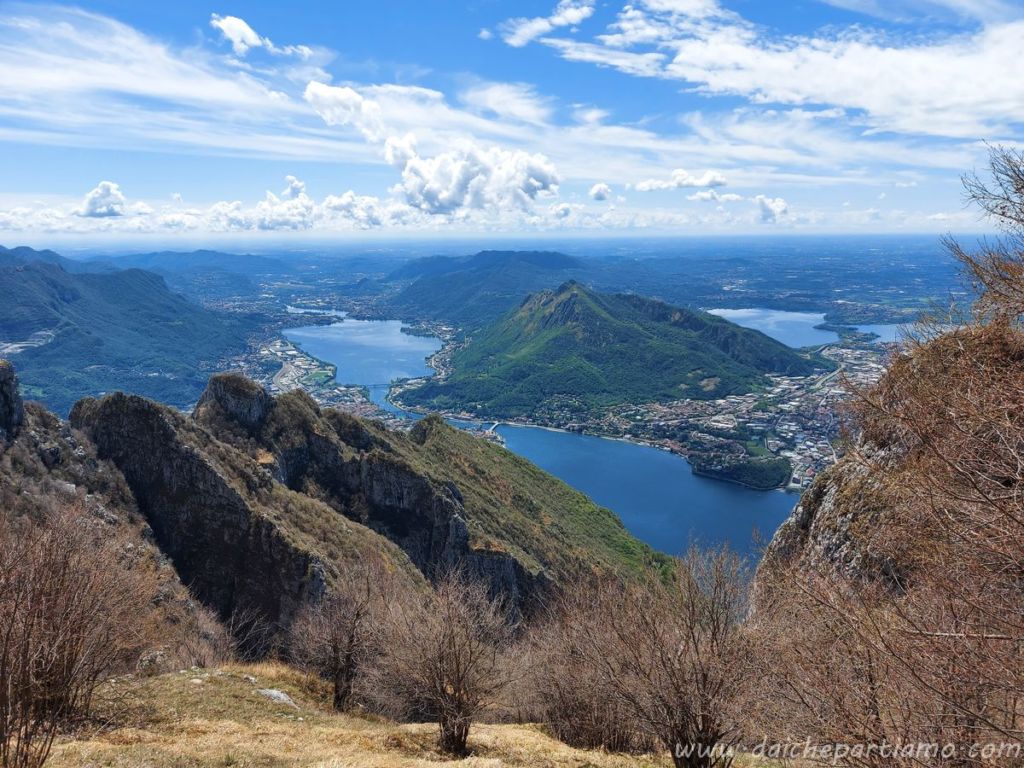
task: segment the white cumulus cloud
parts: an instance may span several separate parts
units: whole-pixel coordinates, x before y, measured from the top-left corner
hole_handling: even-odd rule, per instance
[[[318,82],[310,82],[305,89],[304,97],[328,125],[354,127],[368,140],[376,142],[386,139],[380,107],[375,101],[366,98],[349,86],[333,86]]]
[[[758,207],[760,215],[761,221],[767,223],[774,223],[781,217],[788,213],[788,205],[786,201],[779,197],[773,198],[760,194],[753,198]]]
[[[708,170],[699,176],[694,176],[683,169],[675,169],[669,179],[649,179],[638,182],[633,186],[637,191],[642,192],[676,189],[690,187],[716,187],[726,185],[727,180],[720,172]]]
[[[442,94],[427,89],[379,86],[371,92],[375,99],[364,95],[350,87],[331,86],[313,82],[306,87],[305,98],[329,125],[353,127],[370,142],[382,146],[385,160],[399,170],[401,179],[394,189],[411,206],[429,214],[452,215],[464,210],[501,209],[525,209],[540,195],[557,192],[559,177],[553,164],[542,154],[481,144],[468,139],[454,141],[451,148],[428,155],[420,154],[415,134],[396,132],[391,113],[394,109],[432,110],[435,114],[447,111]],[[388,110],[382,107],[381,100],[388,104]]]
[[[612,194],[612,190],[610,186],[603,182],[593,184],[589,191],[589,196],[594,200],[599,202],[608,200]]]
[[[543,155],[467,143],[452,150],[429,157],[421,157],[406,145],[406,151],[392,154],[395,164],[401,167],[401,182],[396,188],[410,205],[431,214],[452,214],[460,209],[527,208],[540,194],[557,192],[559,179],[555,168]]]
[[[290,199],[298,198],[306,193],[306,184],[292,175],[286,175],[287,186],[282,193],[283,197]]]
[[[79,212],[81,216],[91,218],[103,218],[123,216],[126,209],[127,201],[118,184],[108,181],[101,181],[97,186],[86,194]]]
[[[250,49],[261,48],[277,55],[289,55],[308,60],[313,54],[313,50],[305,45],[280,47],[275,46],[269,38],[260,36],[245,20],[234,16],[223,16],[213,13],[210,20],[210,25],[221,32],[224,39],[230,43],[235,54],[243,57]]]

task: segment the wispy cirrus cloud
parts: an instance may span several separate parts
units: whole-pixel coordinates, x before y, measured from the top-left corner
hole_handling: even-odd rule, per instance
[[[508,20],[501,25],[500,30],[503,40],[512,47],[523,47],[535,39],[562,27],[572,27],[589,18],[594,12],[595,0],[560,0],[549,16],[527,18],[521,17]]]
[[[619,70],[630,75],[686,82],[707,96],[740,96],[755,104],[836,106],[857,114],[868,130],[958,138],[1007,138],[1024,125],[1024,81],[1016,75],[1020,41],[1024,36],[1024,9],[995,2],[948,0],[936,4],[980,15],[987,22],[979,29],[957,33],[937,32],[926,38],[903,39],[871,29],[852,27],[809,35],[775,35],[712,0],[638,0],[622,8],[614,22],[602,33],[588,40],[549,35],[536,38],[566,59]],[[852,0],[867,9],[871,4]]]
[[[373,166],[373,186],[315,196],[293,175],[283,190],[209,202],[199,181],[185,196],[204,203],[186,206],[181,200],[132,200],[111,180],[59,205],[16,204],[0,211],[0,230],[34,228],[47,232],[289,231],[460,226],[503,229],[800,225],[817,222],[797,190],[908,185],[970,166],[978,149],[964,131],[941,126],[941,104],[926,104],[935,123],[930,136],[886,126],[884,108],[847,105],[847,93],[864,83],[848,74],[837,83],[835,100],[821,102],[826,86],[789,77],[786,66],[802,71],[857,45],[921,53],[955,38],[898,44],[879,36],[869,40],[858,31],[799,38],[777,38],[712,0],[637,0],[619,12],[612,26],[597,26],[595,2],[556,3],[551,14],[493,27],[510,45],[538,42],[570,58],[632,75],[682,82],[706,97],[707,108],[667,109],[659,120],[624,116],[618,103],[590,103],[513,78],[499,82],[464,73],[391,82],[336,81],[327,69],[332,52],[281,38],[274,30],[257,29],[240,17],[215,15],[197,20],[203,32],[186,48],[100,14],[59,6],[3,4],[0,16],[0,142],[241,157],[257,162],[282,159],[328,163],[342,177],[354,167]],[[1013,116],[1018,91],[1008,86],[1003,101],[964,119],[1003,122]],[[946,84],[949,104],[971,102],[974,82]],[[956,37],[967,51],[980,34],[1007,29],[1006,21]],[[611,191],[629,187],[648,194],[614,198]],[[834,67],[856,66],[858,59],[840,57]],[[728,177],[730,194],[714,190]],[[672,194],[681,187],[700,190],[691,195]],[[724,206],[740,196],[748,204]]]

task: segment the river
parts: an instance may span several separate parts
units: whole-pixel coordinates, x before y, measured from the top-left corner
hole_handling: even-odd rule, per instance
[[[720,481],[693,475],[684,459],[662,450],[634,443],[527,426],[500,425],[497,429],[509,448],[617,513],[631,533],[657,549],[674,554],[682,553],[690,543],[713,545],[727,543],[737,551],[756,554],[759,541],[767,541],[792,508],[798,497],[781,491],[756,491]],[[339,383],[368,386],[374,402],[401,416],[402,412],[386,400],[389,383],[394,379],[430,375],[425,359],[442,346],[439,339],[405,334],[399,321],[363,321],[346,319],[336,324],[288,329],[284,335],[313,356],[336,366]]]

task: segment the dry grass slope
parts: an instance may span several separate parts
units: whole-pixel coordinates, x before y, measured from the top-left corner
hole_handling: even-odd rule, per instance
[[[452,761],[436,750],[436,725],[400,725],[369,717],[363,718],[331,713],[328,689],[281,664],[235,665],[215,670],[189,670],[147,679],[129,678],[111,682],[104,691],[104,704],[94,726],[58,742],[48,766],[55,768],[107,767],[112,768],[209,768],[225,766],[244,768],[279,768],[297,766],[324,768],[420,768],[456,765],[465,768],[655,768],[671,765],[666,756],[632,757],[572,749],[542,733],[537,727],[518,725],[475,725],[470,738],[471,758]],[[296,704],[278,703],[258,693],[264,688],[286,692]]]

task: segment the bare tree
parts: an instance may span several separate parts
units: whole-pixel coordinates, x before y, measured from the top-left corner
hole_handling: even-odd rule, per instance
[[[320,603],[303,608],[289,632],[288,650],[293,660],[303,668],[330,681],[333,686],[333,707],[337,712],[350,708],[357,676],[373,650],[385,604],[393,592],[393,582],[382,568],[369,566],[347,572]]]
[[[95,523],[75,508],[55,514],[39,524],[24,519],[0,526],[0,764],[5,768],[35,768],[47,759],[58,725],[71,716],[87,714],[96,688],[105,676],[121,668],[130,668],[147,642],[143,629],[153,584],[122,564],[117,542],[107,541],[89,527]]]
[[[611,637],[591,637],[596,633],[603,633],[608,627],[596,616],[594,596],[598,590],[619,588],[598,583],[584,584],[559,595],[550,605],[546,614],[531,631],[525,644],[524,677],[531,717],[545,725],[555,737],[574,747],[622,752],[648,752],[654,743],[648,734],[638,727],[630,712],[619,698],[609,693],[601,666],[594,663],[593,654],[587,652],[597,647],[611,648],[615,646]],[[625,605],[618,610],[630,610]]]
[[[397,717],[435,719],[439,726],[439,746],[445,752],[458,756],[467,755],[467,742],[471,726],[484,710],[497,704],[501,695],[510,682],[509,667],[503,658],[511,647],[514,629],[509,613],[503,603],[489,597],[486,586],[454,571],[438,583],[434,592],[405,601],[393,601],[384,622],[381,655],[371,671],[372,678],[369,687],[382,707]]]
[[[689,768],[729,766],[734,758],[731,748],[741,735],[743,693],[749,661],[748,644],[741,625],[746,612],[749,572],[744,560],[724,549],[701,551],[694,549],[678,561],[670,574],[651,574],[641,582],[604,581],[575,601],[570,620],[579,626],[565,634],[568,656],[580,660],[617,711],[625,713],[635,728],[650,735],[671,751],[674,765]]]

